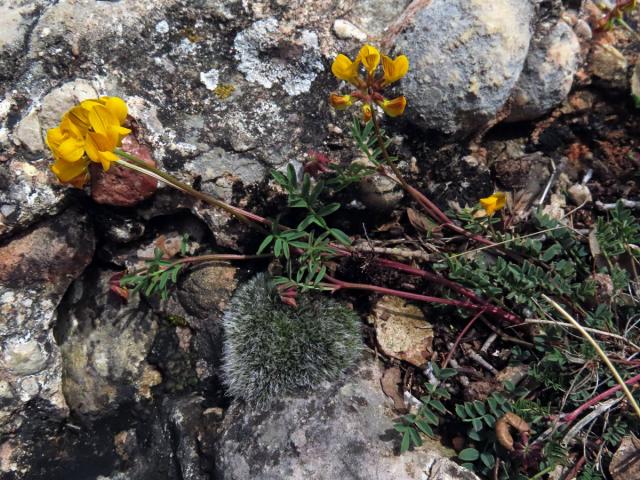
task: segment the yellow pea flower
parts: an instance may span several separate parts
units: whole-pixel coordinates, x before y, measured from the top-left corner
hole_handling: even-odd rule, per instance
[[[126,103],[118,97],[104,97],[83,101],[69,110],[63,117],[58,127],[50,129],[47,133],[47,144],[53,153],[54,163],[51,168],[53,172],[62,182],[80,185],[87,179],[87,167],[90,161],[100,163],[105,171],[109,169],[111,163],[119,158],[113,151],[121,145],[122,139],[132,131],[122,126],[126,120],[128,113]]]
[[[506,204],[506,194],[503,192],[496,192],[488,197],[480,199],[479,201],[482,207],[485,211],[487,215],[491,216],[497,211],[503,208]]]
[[[404,55],[399,55],[396,59],[392,59],[386,55],[382,55],[382,60],[384,84],[387,85],[397,81],[405,76],[409,68],[409,59]]]
[[[339,95],[331,92],[330,97],[330,102],[331,106],[338,110],[343,110],[347,108],[353,104],[353,98],[349,95]]]
[[[369,75],[373,75],[380,62],[380,54],[378,50],[374,47],[367,44],[362,47],[358,55],[357,59],[360,59],[363,65],[369,74]]]
[[[367,104],[363,104],[362,107],[363,116],[363,120],[366,122],[370,121],[372,118],[372,109],[371,105]]]
[[[385,99],[378,103],[382,108],[385,113],[391,117],[395,117],[399,116],[403,114],[406,107],[407,102],[405,96],[400,96],[390,100]]]
[[[356,86],[359,86],[359,74],[358,76],[359,58],[354,63],[346,56],[342,54],[339,54],[334,61],[332,65],[332,72],[338,79],[346,81]]]

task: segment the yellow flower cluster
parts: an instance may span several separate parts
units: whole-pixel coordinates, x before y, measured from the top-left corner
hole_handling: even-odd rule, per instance
[[[487,215],[491,216],[497,211],[503,208],[506,204],[506,194],[503,192],[496,192],[488,197],[480,199],[479,201],[482,207]]]
[[[105,171],[109,169],[111,163],[119,159],[113,151],[121,145],[122,139],[132,131],[122,126],[128,115],[127,105],[123,100],[117,97],[104,97],[86,100],[66,112],[58,126],[47,131],[46,141],[54,156],[54,162],[51,168],[60,181],[80,186],[86,181],[89,162],[100,163]]]
[[[380,53],[376,48],[370,45],[364,45],[354,61],[342,54],[338,55],[332,65],[332,72],[338,79],[346,81],[355,86],[358,90],[348,95],[340,95],[333,92],[330,96],[330,105],[339,110],[346,109],[356,101],[361,101],[364,120],[369,121],[372,116],[372,106],[374,102],[380,106],[388,116],[395,117],[403,114],[407,102],[403,95],[390,100],[386,99],[381,93],[382,89],[405,76],[409,68],[408,58],[404,55],[400,55],[394,59]],[[382,75],[376,76],[376,71],[382,61]],[[361,65],[367,75],[363,78],[360,74]]]

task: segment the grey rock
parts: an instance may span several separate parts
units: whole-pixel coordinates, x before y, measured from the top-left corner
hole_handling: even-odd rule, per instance
[[[45,221],[0,247],[0,353],[0,376],[4,381],[2,405],[0,409],[0,432],[15,431],[22,425],[24,410],[30,402],[41,402],[41,408],[53,419],[66,417],[68,410],[62,391],[62,368],[60,350],[54,338],[53,330],[57,320],[56,308],[68,286],[90,262],[94,249],[94,238],[92,228],[86,215],[75,209],[71,209],[58,216]]]
[[[255,22],[247,29],[237,34],[234,43],[236,58],[239,63],[238,68],[246,77],[248,81],[257,83],[266,88],[270,88],[275,84],[280,84],[289,95],[297,95],[308,92],[317,75],[325,69],[321,60],[317,35],[312,31],[303,29],[292,36],[288,35],[287,42],[283,42],[283,32],[279,32],[279,24],[277,19],[272,17]],[[265,54],[275,49],[280,51],[281,58],[277,59],[270,55],[265,58]]]
[[[411,120],[423,128],[434,129],[450,134],[468,134],[477,129],[495,116],[506,102],[522,71],[531,38],[535,11],[534,0],[498,0],[490,2],[482,0],[434,0],[425,7],[415,13],[406,27],[396,38],[394,51],[407,55],[410,60],[410,69],[402,84],[401,88],[408,101],[407,113]]]
[[[571,89],[574,76],[580,66],[581,60],[580,56],[581,48],[578,38],[571,27],[561,20],[552,26],[541,27],[542,31],[532,44],[526,61],[524,69],[512,94],[511,110],[508,121],[520,121],[534,119],[546,113],[565,100]]]
[[[277,480],[282,479],[299,480],[311,478],[319,480],[380,478],[399,480],[477,480],[476,476],[448,459],[438,444],[427,440],[424,447],[398,456],[400,437],[393,427],[393,420],[390,415],[392,403],[383,393],[380,384],[382,367],[368,357],[353,374],[337,384],[323,384],[313,395],[306,397],[285,397],[267,411],[249,409],[236,402],[227,411],[221,427],[221,435],[216,448],[216,469],[220,479],[237,480],[251,478],[257,480]]]
[[[70,409],[77,414],[88,415],[98,414],[103,415],[125,402],[148,396],[148,388],[160,380],[145,360],[157,329],[157,323],[153,313],[140,299],[139,295],[131,295],[127,302],[109,290],[109,281],[116,271],[91,269],[73,283],[59,311],[56,332],[62,356],[64,393]]]
[[[357,0],[349,11],[348,17],[351,22],[374,38],[380,38],[384,34],[386,29],[394,22],[411,3],[411,0]]]

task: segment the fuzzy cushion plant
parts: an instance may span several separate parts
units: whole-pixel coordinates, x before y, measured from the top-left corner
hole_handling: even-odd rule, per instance
[[[224,345],[223,378],[230,394],[251,404],[265,406],[284,395],[312,388],[321,382],[335,380],[358,359],[362,348],[360,323],[356,314],[336,301],[321,295],[304,294],[297,297],[298,307],[294,308],[282,303],[275,288],[266,274],[259,274],[237,290],[228,307],[223,319],[225,334]]]

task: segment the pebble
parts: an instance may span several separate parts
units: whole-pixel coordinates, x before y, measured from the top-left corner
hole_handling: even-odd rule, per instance
[[[342,19],[336,19],[333,25],[333,29],[337,37],[341,39],[353,39],[362,42],[366,41],[368,37],[367,33],[363,31],[359,28],[350,22],[346,20]]]

